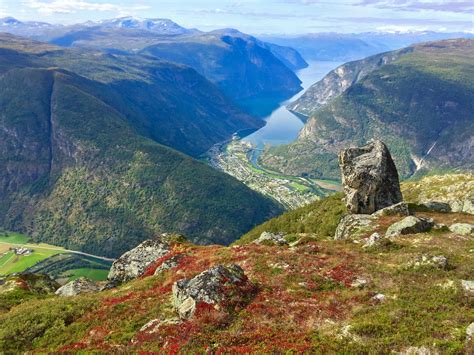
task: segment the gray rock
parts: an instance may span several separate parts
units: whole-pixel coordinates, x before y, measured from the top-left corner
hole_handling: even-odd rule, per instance
[[[468,236],[474,235],[474,226],[473,224],[465,223],[458,223],[451,225],[449,228],[450,231],[457,234]]]
[[[422,255],[409,264],[410,267],[416,268],[425,267],[429,267],[436,268],[444,270],[447,269],[448,265],[448,260],[445,256],[441,255],[435,256]]]
[[[434,220],[421,217],[409,216],[402,220],[391,225],[387,230],[385,236],[388,237],[394,237],[402,235],[420,233],[425,232],[431,229],[434,225]]]
[[[180,280],[174,283],[172,288],[173,296],[173,304],[179,315],[183,319],[190,318],[195,312],[198,304],[203,303],[214,306],[214,308],[219,309],[236,306],[236,303],[243,302],[255,291],[255,287],[247,278],[240,266],[234,264],[227,267],[222,265],[218,265],[197,275],[193,278]]]
[[[95,282],[84,277],[82,277],[72,281],[61,287],[54,293],[61,297],[66,297],[75,296],[80,294],[91,293],[99,292],[101,290],[100,286],[95,283]]]
[[[466,332],[466,337],[468,342],[472,340],[473,340],[474,336],[474,322],[473,322],[467,327]]]
[[[356,288],[362,289],[363,288],[367,286],[369,282],[366,278],[361,277],[357,277],[351,284],[351,287]]]
[[[344,190],[346,195],[345,200],[348,210],[353,214],[371,214],[386,207],[402,202],[402,194],[400,188],[398,174],[396,168],[389,151],[383,142],[376,140],[362,147],[343,150],[340,154],[339,159]]]
[[[379,244],[383,239],[383,237],[378,233],[373,233],[366,241],[364,245],[363,244],[363,248],[368,248],[373,247]]]
[[[437,212],[443,212],[447,213],[452,211],[450,204],[445,202],[433,201],[428,201],[423,203],[422,202],[421,206],[430,211]]]
[[[371,231],[374,227],[376,219],[374,216],[368,215],[353,214],[342,217],[337,227],[334,240],[342,240],[359,239]]]
[[[410,347],[406,349],[403,351],[399,353],[402,355],[437,355],[440,353],[439,352],[428,347]]]
[[[141,276],[152,263],[169,253],[171,249],[170,244],[165,240],[167,238],[159,237],[154,239],[145,241],[135,248],[127,252],[115,261],[112,266],[108,275],[108,280],[113,284],[118,284],[129,281],[138,277]]]
[[[288,245],[288,243],[284,238],[284,234],[280,233],[276,233],[276,234],[268,232],[265,232],[261,233],[260,237],[253,242],[256,244],[265,244],[267,243],[279,245]]]
[[[474,295],[474,281],[468,280],[462,280],[461,283],[462,288],[465,293],[465,294],[470,295]]]
[[[168,270],[174,268],[178,266],[180,261],[183,256],[182,254],[177,254],[179,255],[176,255],[163,262],[161,265],[156,268],[154,275],[157,275],[166,270]]]
[[[379,293],[372,297],[372,300],[378,302],[384,302],[386,298],[387,297],[383,294],[381,294]]]
[[[407,203],[403,202],[401,202],[388,207],[386,207],[374,213],[373,215],[378,217],[383,216],[409,216],[410,214],[409,208]]]

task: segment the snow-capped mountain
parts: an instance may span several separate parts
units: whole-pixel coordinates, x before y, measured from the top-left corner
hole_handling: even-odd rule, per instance
[[[134,17],[123,17],[108,20],[104,20],[96,22],[88,22],[87,25],[90,26],[98,26],[108,28],[115,28],[134,29],[145,30],[150,31],[155,33],[171,35],[178,35],[196,32],[196,30],[187,29],[168,19],[145,19]]]

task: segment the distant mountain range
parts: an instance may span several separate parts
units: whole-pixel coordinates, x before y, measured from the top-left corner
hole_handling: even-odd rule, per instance
[[[282,211],[279,206],[232,178],[175,150],[196,156],[216,142],[227,138],[238,129],[262,126],[262,121],[242,113],[212,84],[191,68],[137,55],[120,55],[80,49],[67,49],[2,33],[0,40],[0,164],[0,225],[7,229],[29,232],[35,240],[102,255],[116,256],[143,240],[162,232],[186,233],[195,241],[201,243],[229,243],[257,224]]]
[[[275,98],[276,101],[289,97],[301,90],[301,82],[293,71],[306,67],[307,63],[294,49],[266,43],[233,29],[226,29],[209,32],[201,32],[197,30],[184,28],[168,19],[139,19],[131,17],[65,26],[30,22],[21,22],[12,18],[0,19],[0,31],[28,37],[65,47],[77,47],[102,50],[112,53],[129,54],[139,53],[161,59],[190,66],[215,84],[229,97],[238,102],[260,96]]]
[[[292,36],[265,35],[259,36],[261,40],[285,46],[289,46],[294,48],[307,60],[334,61],[348,61],[361,59],[375,54],[402,48],[421,42],[432,41],[454,38],[472,38],[474,35],[469,33],[448,33],[424,31],[418,32],[399,33],[387,32],[374,32],[343,34],[339,33],[320,33]]]
[[[396,51],[379,54],[362,60],[344,64],[331,72],[319,82],[315,84],[299,99],[288,107],[292,110],[309,118],[297,140],[290,145],[271,148],[262,155],[261,163],[271,169],[289,174],[338,179],[339,175],[337,156],[340,150],[350,145],[360,145],[373,138],[383,139],[389,146],[400,174],[404,178],[433,171],[470,170],[474,168],[474,39],[456,39],[419,44]]]

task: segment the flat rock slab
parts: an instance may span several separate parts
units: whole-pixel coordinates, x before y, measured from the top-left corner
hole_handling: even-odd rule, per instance
[[[474,235],[474,226],[473,224],[465,223],[458,223],[451,225],[449,228],[450,231],[454,233],[467,236],[471,236]]]
[[[421,217],[409,216],[400,221],[393,224],[387,229],[385,236],[390,238],[391,237],[396,237],[401,235],[422,233],[430,230],[435,224],[433,220]]]

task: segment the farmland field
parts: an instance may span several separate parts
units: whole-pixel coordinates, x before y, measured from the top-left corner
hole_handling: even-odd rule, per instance
[[[61,254],[66,255],[71,255],[69,251],[64,248],[42,243],[41,244],[29,243],[30,238],[24,234],[9,232],[0,232],[0,276],[18,272],[22,272],[33,267],[46,260],[49,264],[49,259],[53,256]],[[108,270],[104,265],[104,261],[89,258],[88,264],[91,267],[85,267],[64,271],[61,275],[70,280],[83,276],[96,280],[105,280],[107,276]],[[29,255],[17,255],[10,249],[19,247],[25,247],[33,252]]]

